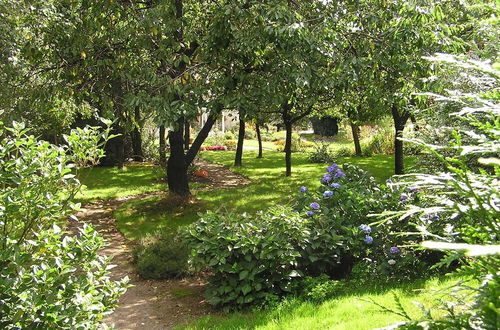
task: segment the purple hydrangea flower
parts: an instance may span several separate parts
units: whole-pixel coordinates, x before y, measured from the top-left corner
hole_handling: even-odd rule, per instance
[[[339,168],[335,174],[336,179],[337,178],[341,178],[346,176],[346,174],[341,170]]]
[[[314,202],[310,204],[310,208],[314,210],[316,210],[320,209],[320,205],[316,202]]]
[[[385,181],[387,184],[393,183],[392,182],[392,180],[390,178]]]
[[[331,173],[336,171],[338,170],[338,166],[337,164],[333,164],[327,167],[327,172]]]
[[[391,254],[396,254],[400,252],[400,249],[397,247],[391,247],[389,251]]]
[[[371,232],[371,227],[369,225],[363,224],[359,226],[359,229],[365,233],[366,234],[372,233]]]
[[[303,186],[302,185],[299,189],[300,192],[302,193],[306,193],[308,191],[307,187]]]
[[[334,193],[331,191],[325,191],[323,194],[324,197],[326,198],[331,197]]]
[[[411,193],[415,192],[417,191],[417,187],[413,186],[411,186],[407,188],[407,191]]]
[[[408,198],[409,197],[405,194],[403,194],[400,196],[400,200],[401,202],[405,202]]]
[[[364,240],[367,244],[372,244],[373,242],[373,237],[372,237],[368,235],[367,235]]]
[[[309,210],[309,211],[306,212],[306,215],[309,216],[313,216],[315,213],[314,212]]]
[[[342,186],[338,183],[332,183],[330,186],[331,188],[336,189],[340,188]]]
[[[321,182],[324,184],[330,182],[332,179],[332,175],[328,174],[324,174],[321,180]]]

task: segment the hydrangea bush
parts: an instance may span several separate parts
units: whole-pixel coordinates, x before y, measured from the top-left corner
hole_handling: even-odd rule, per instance
[[[369,225],[376,220],[369,215],[381,212],[396,212],[402,209],[410,202],[418,204],[420,200],[420,192],[416,189],[408,189],[388,179],[385,184],[379,184],[368,173],[357,167],[345,165],[341,168],[336,163],[327,167],[324,175],[319,179],[321,184],[317,190],[311,191],[305,186],[300,187],[296,201],[295,210],[309,219],[310,242],[302,252],[300,263],[304,272],[313,275],[328,274],[333,278],[344,278],[358,262],[354,272],[358,277],[385,280],[402,280],[417,275],[419,269],[423,271],[431,264],[437,261],[429,252],[415,251],[410,245],[420,240],[421,234],[398,236],[394,233],[414,231],[413,222],[410,217],[388,221],[378,225]],[[362,275],[370,272],[370,277]]]

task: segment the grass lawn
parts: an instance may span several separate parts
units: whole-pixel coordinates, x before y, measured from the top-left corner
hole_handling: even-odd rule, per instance
[[[166,184],[159,180],[165,176],[164,170],[157,166],[151,164],[141,163],[129,163],[122,169],[115,167],[97,167],[81,170],[78,176],[82,184],[88,187],[76,196],[78,201],[83,203],[98,200],[104,200],[113,198],[129,196],[154,191],[166,190]]]
[[[129,239],[139,239],[144,235],[160,229],[169,230],[175,230],[180,226],[189,224],[197,220],[199,212],[204,212],[208,210],[228,210],[239,213],[263,210],[274,205],[289,203],[297,193],[298,189],[302,184],[314,190],[319,186],[321,176],[325,171],[327,164],[310,164],[307,160],[307,154],[301,153],[294,153],[292,157],[292,177],[284,177],[284,153],[272,151],[265,152],[263,159],[256,159],[257,151],[245,151],[243,157],[243,167],[231,169],[250,178],[253,183],[236,189],[227,189],[212,191],[202,191],[196,192],[196,186],[192,186],[197,198],[184,205],[178,201],[168,201],[161,197],[154,197],[136,201],[125,202],[115,213],[118,227]],[[350,157],[339,159],[338,164],[348,163],[358,165],[373,174],[375,178],[382,182],[393,174],[393,157],[385,155],[376,155],[368,158]],[[201,157],[210,161],[226,165],[232,165],[234,158],[234,152],[208,152],[201,152]],[[127,193],[128,188],[122,187],[123,193]],[[149,188],[154,189],[151,183]]]
[[[377,306],[369,301],[372,300],[393,310],[397,310],[394,298],[394,293],[400,298],[401,302],[410,317],[417,318],[422,315],[418,307],[412,302],[417,301],[424,304],[428,308],[439,305],[438,300],[449,287],[458,280],[457,278],[451,279],[432,279],[425,281],[417,281],[410,284],[403,284],[391,289],[379,290],[375,292],[369,288],[354,288],[351,293],[327,301],[319,305],[297,299],[289,299],[275,308],[268,310],[260,310],[248,313],[234,313],[223,316],[205,316],[188,325],[179,325],[175,329],[258,329],[262,330],[295,329],[335,329],[358,330],[385,327],[404,320],[401,316],[391,313],[384,312]],[[443,314],[439,309],[434,308],[432,314],[435,318]],[[435,290],[443,290],[440,294]],[[476,282],[471,285],[478,286]]]

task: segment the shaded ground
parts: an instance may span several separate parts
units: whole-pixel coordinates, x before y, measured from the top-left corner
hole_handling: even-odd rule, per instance
[[[117,280],[128,276],[132,285],[121,298],[117,309],[105,319],[105,323],[118,329],[170,329],[175,325],[214,312],[206,302],[201,294],[205,283],[204,279],[199,277],[192,277],[180,280],[169,280],[159,281],[142,279],[135,274],[131,263],[133,242],[126,239],[116,228],[113,213],[123,202],[162,195],[163,191],[88,203],[81,210],[77,215],[78,221],[71,220],[70,229],[74,229],[85,223],[92,223],[108,242],[108,246],[101,251],[104,255],[112,257],[112,264],[118,265],[111,270],[111,278]],[[205,190],[233,188],[250,183],[249,179],[230,171],[224,166],[210,163],[206,161],[200,161],[199,165],[209,172],[210,182],[208,187],[200,188]]]

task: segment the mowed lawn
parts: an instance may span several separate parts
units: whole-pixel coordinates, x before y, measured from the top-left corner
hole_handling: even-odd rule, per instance
[[[366,330],[386,327],[406,320],[402,316],[382,310],[377,304],[394,311],[399,311],[395,300],[395,296],[399,298],[404,309],[410,318],[417,320],[422,317],[422,312],[415,302],[421,303],[428,309],[432,309],[431,316],[438,318],[446,314],[439,299],[445,298],[449,300],[450,287],[455,283],[463,278],[453,277],[455,278],[436,278],[391,286],[375,289],[369,286],[360,286],[353,282],[349,292],[318,304],[294,298],[288,298],[276,307],[265,310],[258,309],[254,311],[245,313],[233,313],[222,316],[206,316],[187,324],[178,325],[175,329],[203,330],[207,329],[228,330],[244,330],[248,329],[269,330],[286,330],[290,329],[315,330],[333,329],[338,330]],[[469,285],[476,288],[479,283],[470,280]]]
[[[124,203],[115,213],[119,229],[130,239],[137,239],[156,230],[176,231],[178,227],[194,222],[199,218],[198,213],[202,213],[208,210],[218,210],[222,212],[255,212],[275,205],[291,203],[299,188],[302,184],[314,190],[320,183],[320,178],[326,169],[327,164],[312,164],[307,161],[307,153],[293,153],[292,177],[284,177],[284,153],[273,151],[264,152],[264,158],[256,159],[257,151],[245,151],[243,157],[243,167],[231,167],[231,169],[251,179],[251,184],[237,188],[207,191],[196,191],[196,184],[193,190],[195,197],[189,201],[183,202],[162,196],[158,196]],[[376,179],[382,182],[393,174],[393,156],[381,155],[376,155],[372,157],[348,157],[339,159],[338,164],[353,164],[358,165],[373,174]],[[225,165],[232,165],[235,153],[230,151],[211,152],[207,151],[201,153],[201,157],[207,160]],[[149,180],[148,175],[142,178]]]

